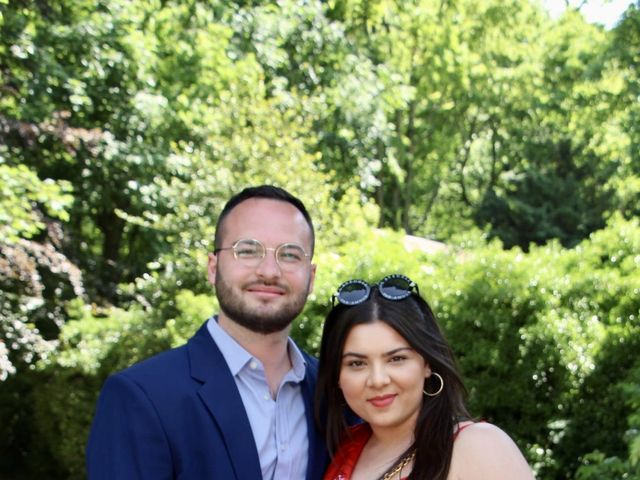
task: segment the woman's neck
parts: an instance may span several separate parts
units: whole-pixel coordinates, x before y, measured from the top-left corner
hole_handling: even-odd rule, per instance
[[[413,431],[403,431],[396,429],[388,429],[372,428],[372,434],[364,448],[352,475],[352,480],[367,480],[380,478],[397,464],[411,446],[413,442]],[[412,464],[410,460],[403,469],[401,473],[405,476],[411,470]]]
[[[372,432],[371,441],[383,447],[386,446],[391,447],[401,445],[405,448],[401,451],[406,451],[413,442],[417,418],[410,418],[401,425],[387,426],[380,426],[370,425]]]
[[[367,444],[368,448],[381,454],[388,453],[384,458],[395,456],[394,458],[398,458],[409,449],[414,440],[413,431],[405,432],[386,431],[378,432],[374,431]]]

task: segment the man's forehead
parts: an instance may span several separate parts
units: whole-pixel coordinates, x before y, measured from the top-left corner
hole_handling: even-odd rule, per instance
[[[263,198],[252,198],[244,201],[233,208],[227,215],[221,224],[222,234],[226,237],[230,234],[234,236],[246,236],[253,232],[278,234],[286,228],[287,233],[300,234],[306,238],[311,235],[311,229],[305,217],[297,207],[287,202],[275,199]]]

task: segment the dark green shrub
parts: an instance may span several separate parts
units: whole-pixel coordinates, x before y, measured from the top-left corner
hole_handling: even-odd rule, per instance
[[[576,346],[592,351],[589,355],[591,366],[586,374],[575,386],[567,412],[567,423],[555,454],[556,468],[548,471],[549,478],[573,478],[573,473],[579,465],[583,476],[602,468],[613,468],[614,459],[624,462],[629,455],[628,434],[630,416],[638,412],[638,402],[632,403],[625,392],[638,384],[636,370],[640,364],[637,353],[640,349],[640,256],[640,231],[637,221],[626,222],[616,217],[610,224],[609,228],[596,233],[571,254],[570,266],[565,267],[571,278],[571,286],[566,292],[567,308],[580,313],[582,322],[596,324],[601,331],[598,339],[591,339],[592,347],[586,340]]]
[[[138,306],[125,310],[113,308],[100,313],[79,302],[72,304],[69,309],[72,320],[64,326],[60,338],[60,346],[56,355],[41,365],[39,387],[31,392],[34,399],[34,429],[43,448],[39,455],[55,459],[49,463],[57,464],[67,478],[85,478],[84,450],[98,394],[102,384],[108,375],[156,353],[181,344],[214,312],[215,302],[211,296],[194,294],[189,291],[178,291],[174,303],[178,314],[173,318],[162,320],[152,311],[147,311]]]
[[[330,307],[332,294],[340,283],[353,277],[375,282],[388,273],[401,272],[414,279],[434,309],[458,357],[468,387],[471,412],[500,426],[514,438],[539,472],[539,478],[573,478],[577,468],[584,479],[598,468],[611,468],[616,457],[626,465],[630,450],[629,430],[638,427],[629,420],[639,408],[620,393],[638,383],[632,375],[639,345],[637,256],[639,229],[634,223],[621,222],[574,249],[566,251],[557,244],[532,248],[530,253],[503,250],[499,244],[481,245],[464,251],[453,248],[437,254],[405,250],[403,236],[389,231],[363,230],[358,239],[336,248],[333,252],[319,251],[316,258],[319,267],[314,290],[304,311],[291,332],[302,347],[313,353],[317,350],[322,323]],[[136,305],[128,310],[112,309],[100,312],[79,303],[69,308],[72,319],[63,328],[58,352],[41,366],[37,379],[38,389],[25,384],[24,391],[32,391],[31,414],[22,414],[30,438],[37,438],[41,445],[28,462],[36,470],[43,465],[60,477],[81,478],[84,472],[83,450],[98,390],[108,374],[159,351],[184,342],[217,307],[213,294],[174,289],[170,294],[157,293],[153,308]],[[18,399],[0,395],[0,415]],[[609,251],[617,251],[615,262]]]
[[[617,456],[609,456],[598,450],[584,456],[575,476],[575,480],[598,480],[604,478],[623,478],[629,480],[640,480],[640,361],[627,378],[616,386],[626,400],[631,412],[628,418],[628,428],[624,435],[624,440],[628,447],[627,455]]]

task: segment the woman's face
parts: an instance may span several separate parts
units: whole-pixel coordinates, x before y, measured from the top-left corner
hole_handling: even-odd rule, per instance
[[[409,344],[398,332],[382,321],[374,321],[373,323],[361,324],[352,328],[347,337],[342,354],[339,383],[346,401],[351,409],[360,417],[369,423],[374,431],[403,434],[414,431],[417,416],[423,401],[423,391],[424,379],[431,375],[431,369],[422,356],[412,349]]]

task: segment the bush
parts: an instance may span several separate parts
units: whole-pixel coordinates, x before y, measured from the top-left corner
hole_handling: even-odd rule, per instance
[[[452,247],[438,254],[405,249],[403,236],[390,231],[361,230],[358,237],[329,252],[319,249],[316,260],[319,265],[314,291],[291,333],[302,348],[316,353],[323,320],[331,305],[331,296],[342,281],[358,277],[373,282],[390,273],[402,272],[418,283],[421,294],[431,303],[457,355],[469,392],[469,405],[473,414],[502,426],[517,442],[538,471],[539,478],[595,478],[596,472],[616,472],[621,466],[638,466],[638,393],[638,362],[635,354],[640,346],[638,308],[640,232],[637,223],[619,221],[572,250],[565,250],[557,244],[534,248],[526,255],[518,250],[504,251],[498,242],[463,250]],[[98,391],[107,375],[161,350],[183,343],[217,307],[213,294],[173,288],[170,293],[160,292],[151,305],[101,311],[79,302],[69,306],[70,321],[63,327],[58,350],[22,388],[32,397],[23,407],[21,416],[6,416],[7,406],[20,402],[15,396],[0,395],[0,420],[11,418],[13,436],[19,433],[18,423],[29,430],[29,439],[37,438],[42,446],[26,462],[43,476],[81,478],[84,472],[83,450]]]
[[[79,302],[72,303],[69,308],[71,320],[64,326],[60,338],[61,346],[56,356],[49,362],[41,364],[39,387],[33,392],[34,402],[34,420],[40,443],[47,447],[41,454],[51,457],[53,465],[58,465],[66,478],[85,478],[84,451],[99,391],[106,377],[110,374],[168,348],[182,344],[214,310],[215,302],[207,295],[195,295],[189,291],[179,291],[175,300],[178,316],[165,321],[138,306],[125,310],[114,308],[101,312]]]

